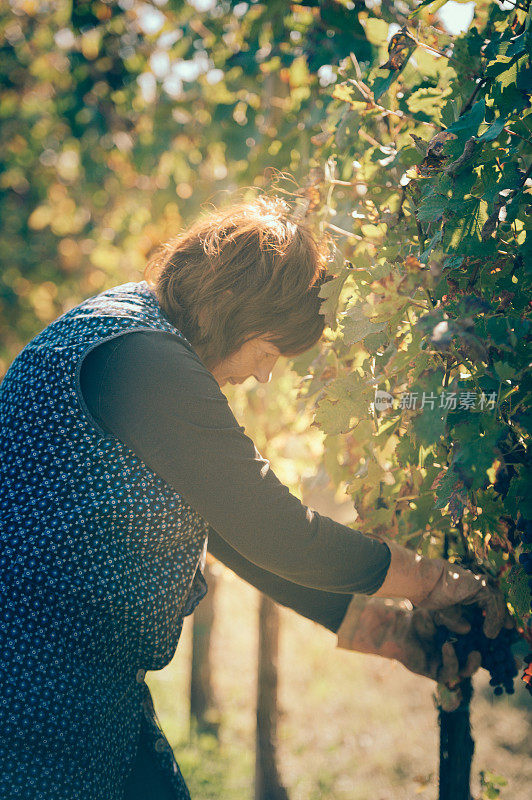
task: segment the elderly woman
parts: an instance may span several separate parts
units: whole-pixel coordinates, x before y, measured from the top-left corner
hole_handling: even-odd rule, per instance
[[[2,606],[0,613],[0,771],[3,800],[122,800],[190,797],[184,781],[155,717],[144,674],[168,665],[176,649],[183,622],[208,590],[201,571],[207,549],[244,579],[302,615],[338,634],[338,646],[397,659],[415,672],[450,684],[479,667],[476,653],[461,674],[451,644],[438,651],[434,644],[435,618],[444,619],[457,631],[467,630],[458,604],[478,603],[485,611],[485,633],[494,637],[505,622],[505,603],[481,578],[439,559],[422,558],[394,543],[367,536],[308,509],[282,485],[234,418],[221,387],[253,377],[265,383],[279,357],[303,352],[318,342],[323,330],[318,292],[325,278],[325,254],[305,225],[292,222],[286,204],[274,199],[261,198],[208,214],[160,250],[142,281],[122,284],[89,298],[48,325],[17,355],[0,388],[0,571]],[[378,598],[407,598],[413,606]]]

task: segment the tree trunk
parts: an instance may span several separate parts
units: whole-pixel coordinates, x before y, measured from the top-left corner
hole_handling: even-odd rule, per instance
[[[463,699],[459,707],[453,712],[439,710],[440,742],[439,800],[471,800],[470,783],[471,767],[474,750],[474,742],[471,735],[470,716],[470,702],[473,691],[471,679],[465,679],[460,685]]]
[[[273,601],[265,595],[261,595],[259,614],[259,636],[257,700],[256,754],[255,777],[255,800],[288,800],[288,795],[281,783],[276,764],[277,693],[277,670],[279,619],[278,609]]]
[[[206,562],[203,572],[205,578],[208,583],[209,589],[202,601],[197,605],[193,613],[192,656],[190,691],[190,734],[194,728],[201,733],[210,733],[217,736],[219,725],[219,712],[216,704],[211,682],[210,647],[211,632],[214,618],[214,600],[217,577]]]

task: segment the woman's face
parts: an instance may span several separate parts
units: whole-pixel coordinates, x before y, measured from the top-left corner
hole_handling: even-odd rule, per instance
[[[263,337],[256,337],[246,343],[235,353],[222,361],[211,370],[220,387],[227,383],[236,384],[242,383],[248,378],[252,376],[262,383],[267,383],[270,379],[272,370],[281,354],[276,346]]]

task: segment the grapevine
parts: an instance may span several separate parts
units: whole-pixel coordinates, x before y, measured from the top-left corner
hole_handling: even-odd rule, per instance
[[[492,3],[481,10],[469,31],[455,40],[406,24],[388,40],[377,63],[362,64],[355,58],[342,61],[314,154],[315,162],[326,165],[319,188],[323,231],[335,232],[340,257],[332,270],[334,278],[322,288],[323,312],[334,334],[312,361],[301,361],[301,375],[311,374],[307,395],[315,403],[315,424],[325,432],[325,464],[334,485],[344,484],[357,512],[356,527],[363,531],[391,537],[423,554],[448,558],[488,574],[503,592],[516,627],[493,642],[481,638],[477,626],[457,646],[466,654],[476,644],[498,694],[512,689],[516,666],[510,649],[517,635],[531,644],[532,549],[530,540],[532,460],[529,446],[531,393],[529,374],[531,260],[532,118],[531,86],[532,14],[529,8],[504,11]],[[377,45],[384,26],[366,20],[366,32]],[[531,661],[522,679],[532,692]],[[423,20],[425,1],[410,17]]]
[[[520,536],[523,547],[530,548],[532,545],[532,520],[520,516],[516,526]],[[532,591],[532,550],[528,549],[522,552],[519,557],[519,561],[528,577],[528,582],[530,590]],[[524,659],[527,666],[521,677],[529,693],[532,694],[532,651]],[[531,611],[532,609],[532,600],[531,602]]]
[[[516,630],[503,628],[495,639],[487,638],[482,629],[484,619],[482,611],[479,607],[465,607],[464,616],[471,625],[470,631],[464,634],[453,633],[444,625],[437,625],[436,641],[439,648],[447,641],[452,641],[461,670],[466,664],[468,655],[473,651],[481,652],[481,666],[490,673],[490,684],[494,689],[494,695],[501,695],[505,690],[507,694],[514,694],[514,679],[519,673],[511,647],[520,638]]]

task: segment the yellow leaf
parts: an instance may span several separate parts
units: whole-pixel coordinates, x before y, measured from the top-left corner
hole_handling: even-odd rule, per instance
[[[338,84],[334,89],[332,95],[334,98],[344,102],[351,103],[352,97],[352,89],[344,84]]]

